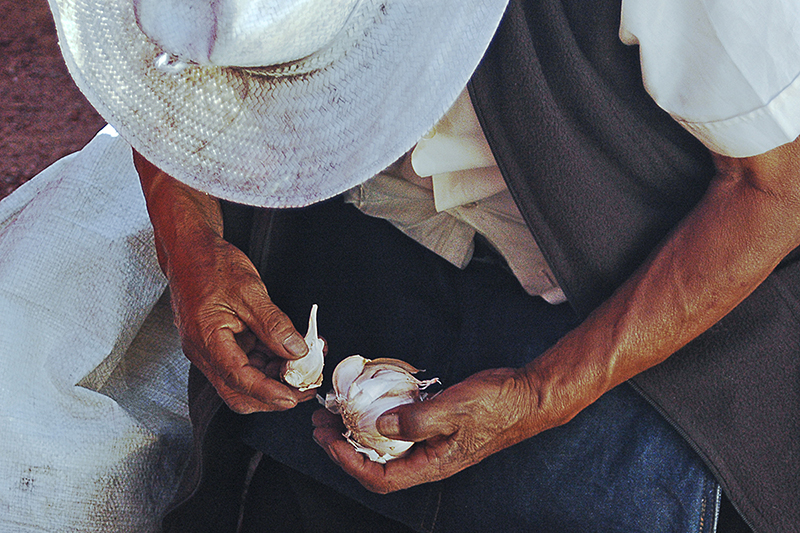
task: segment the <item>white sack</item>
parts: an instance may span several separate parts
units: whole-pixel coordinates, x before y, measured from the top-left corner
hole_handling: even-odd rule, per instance
[[[158,521],[174,489],[188,453],[191,436],[185,390],[188,363],[183,356],[164,292],[166,282],[157,265],[151,227],[128,145],[107,126],[82,151],[60,160],[0,202],[0,533],[21,533],[37,531],[124,532],[158,531]]]

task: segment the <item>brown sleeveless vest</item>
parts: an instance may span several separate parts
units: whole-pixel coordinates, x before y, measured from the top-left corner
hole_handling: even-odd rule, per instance
[[[498,33],[470,85],[471,96],[496,159],[527,222],[573,307],[584,317],[626,279],[676,223],[698,202],[715,171],[707,150],[654,103],[643,88],[637,48],[624,46],[618,38],[620,0],[512,0]],[[664,414],[708,463],[732,501],[755,531],[800,531],[800,288],[800,264],[787,259],[757,291],[717,325],[662,364],[636,377],[632,384]]]

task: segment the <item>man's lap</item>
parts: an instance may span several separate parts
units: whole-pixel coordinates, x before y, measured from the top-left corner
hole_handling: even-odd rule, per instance
[[[700,524],[713,523],[718,487],[704,465],[666,422],[626,384],[614,389],[567,424],[544,433],[497,454],[447,480],[383,496],[370,493],[335,466],[311,439],[310,413],[317,407],[308,404],[286,413],[257,414],[246,417],[244,442],[371,508],[421,530],[628,531],[700,531]],[[313,302],[319,304],[319,332],[330,343],[323,395],[330,386],[330,373],[338,360],[357,352],[366,357],[398,357],[427,370],[426,377],[438,376],[446,387],[484,368],[523,365],[540,354],[578,322],[568,305],[552,306],[525,293],[510,274],[490,262],[475,261],[463,272],[428,252],[383,221],[366,217],[350,206],[335,201],[292,213],[277,221],[266,261],[259,265],[273,299],[300,325]]]

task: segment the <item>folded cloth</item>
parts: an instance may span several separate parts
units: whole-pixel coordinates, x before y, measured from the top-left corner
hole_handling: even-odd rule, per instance
[[[83,150],[60,160],[0,202],[0,448],[0,532],[55,531],[155,531],[183,467],[191,439],[185,393],[187,367],[164,293],[166,282],[157,265],[152,232],[128,145],[107,126]]]

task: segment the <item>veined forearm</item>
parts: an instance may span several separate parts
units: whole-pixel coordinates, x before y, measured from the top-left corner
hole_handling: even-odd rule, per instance
[[[539,395],[537,403],[545,412],[558,413],[557,423],[565,422],[609,389],[661,362],[724,317],[756,288],[788,253],[800,244],[800,144],[796,142],[763,155],[745,159],[717,158],[718,175],[700,203],[679,225],[642,267],[582,324],[546,353],[527,367]]]
[[[244,253],[224,240],[221,210],[218,200],[178,182],[134,153],[134,162],[140,177],[154,231],[160,265],[169,280],[174,318],[181,336],[184,353],[207,377],[230,408],[239,413],[284,410],[313,397],[313,391],[301,392],[280,382],[277,371],[285,359],[295,359],[306,354],[308,347],[289,319],[271,301],[257,271]],[[259,340],[268,350],[253,350]]]

